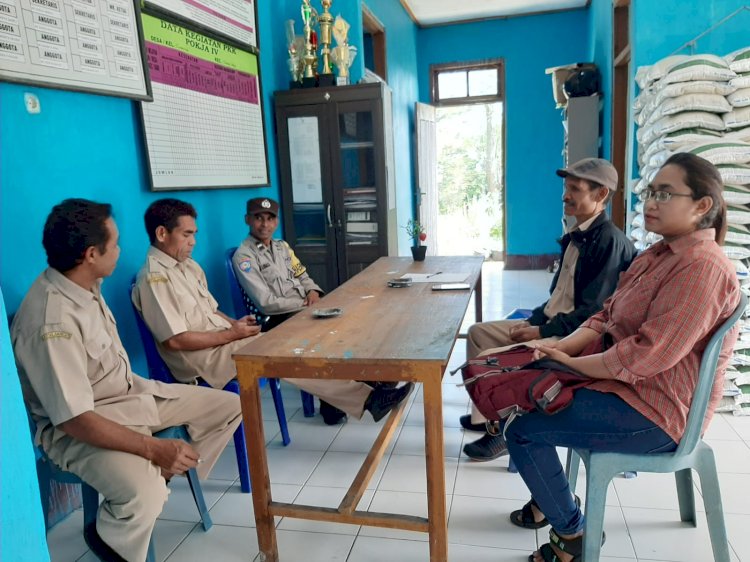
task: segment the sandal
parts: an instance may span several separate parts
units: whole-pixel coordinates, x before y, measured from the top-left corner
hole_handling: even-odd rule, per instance
[[[561,560],[555,551],[552,546],[554,544],[558,551],[572,555],[571,562],[579,562],[582,560],[583,546],[583,535],[574,538],[564,539],[558,535],[554,529],[551,529],[549,534],[550,542],[545,544],[540,547],[539,552],[545,562],[561,562]],[[606,533],[602,532],[602,546],[606,541]],[[534,555],[530,554],[528,560],[530,562],[534,562]]]
[[[510,516],[510,520],[513,524],[526,529],[539,529],[548,525],[549,523],[545,516],[541,521],[535,521],[531,507],[532,505],[540,511],[539,506],[533,498],[524,505],[522,509],[511,512]],[[580,509],[581,501],[579,497],[575,495],[575,503]]]

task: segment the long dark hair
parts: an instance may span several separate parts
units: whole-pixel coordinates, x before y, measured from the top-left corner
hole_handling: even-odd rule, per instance
[[[697,229],[715,228],[715,241],[719,244],[723,244],[727,229],[726,210],[726,205],[722,195],[724,182],[718,170],[712,163],[705,159],[690,153],[676,153],[665,162],[663,166],[672,165],[678,166],[683,171],[685,184],[691,189],[693,200],[698,200],[706,196],[712,199],[713,205],[698,224]]]

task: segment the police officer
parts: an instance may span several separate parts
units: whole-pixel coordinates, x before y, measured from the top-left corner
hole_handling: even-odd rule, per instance
[[[279,204],[271,198],[255,198],[248,201],[245,222],[250,228],[250,234],[242,243],[234,254],[233,263],[237,277],[243,289],[261,311],[270,317],[264,327],[264,331],[271,329],[305,307],[316,303],[324,291],[308,276],[305,268],[287,242],[280,240],[274,240],[272,236],[278,225]]]
[[[236,366],[231,357],[234,352],[248,343],[261,330],[251,315],[235,320],[220,312],[216,301],[208,289],[205,274],[201,268],[191,257],[196,242],[197,224],[197,213],[191,204],[174,199],[160,199],[151,204],[145,214],[145,224],[151,242],[146,261],[138,275],[136,284],[131,295],[133,302],[156,339],[159,352],[178,381],[193,382],[199,377],[215,388],[221,388],[236,376]],[[378,389],[374,391],[366,384],[354,381],[293,379],[289,382],[310,393],[322,398],[359,419],[367,409],[377,421],[409,394],[412,386],[408,385],[393,389]]]
[[[53,208],[44,226],[43,243],[50,266],[36,279],[17,312],[10,331],[26,403],[36,426],[36,441],[56,465],[75,474],[96,489],[104,498],[95,522],[84,529],[87,545],[102,560],[144,561],[154,524],[168,496],[165,479],[196,466],[200,477],[205,478],[242,419],[238,397],[230,393],[184,385],[167,385],[134,375],[111,312],[101,294],[101,280],[113,272],[119,256],[118,229],[111,215],[111,206],[80,199],[68,199]],[[186,425],[192,441],[155,439],[151,434],[174,425]]]

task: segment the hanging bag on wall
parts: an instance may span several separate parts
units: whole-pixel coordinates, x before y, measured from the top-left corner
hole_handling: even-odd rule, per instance
[[[567,407],[572,401],[574,391],[590,384],[596,380],[584,376],[556,361],[546,358],[532,361],[533,349],[523,347],[487,355],[468,361],[451,373],[461,370],[464,385],[472,400],[480,412],[490,421],[497,421],[536,411],[549,415],[553,415]]]

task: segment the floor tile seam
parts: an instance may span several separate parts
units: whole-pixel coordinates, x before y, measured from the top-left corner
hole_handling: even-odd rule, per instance
[[[168,562],[171,556],[175,554],[176,551],[192,534],[200,524],[198,521],[193,526],[189,531],[175,546],[164,558],[164,562]]]

